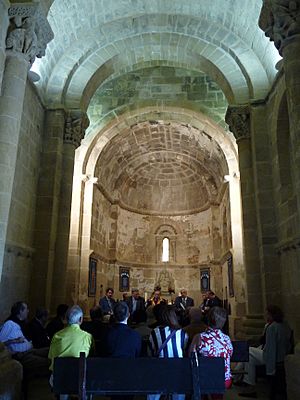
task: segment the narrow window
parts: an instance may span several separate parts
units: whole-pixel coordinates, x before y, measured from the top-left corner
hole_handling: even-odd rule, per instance
[[[162,254],[162,262],[168,262],[169,260],[169,240],[168,238],[164,238],[162,243],[163,247]]]

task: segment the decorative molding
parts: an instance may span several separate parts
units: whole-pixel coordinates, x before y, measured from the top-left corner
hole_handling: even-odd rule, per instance
[[[250,138],[250,113],[249,106],[248,105],[244,106],[229,106],[226,113],[225,120],[228,125],[230,130],[234,135],[237,141],[246,138]]]
[[[296,38],[300,38],[300,0],[263,0],[263,4],[259,20],[259,27],[264,31],[266,36],[270,38],[274,43],[280,54],[282,55],[282,50],[285,45]]]
[[[86,113],[79,110],[74,111],[70,111],[67,113],[65,125],[64,136],[64,143],[74,145],[76,148],[80,146],[81,142],[85,135],[86,130],[89,125],[89,121],[88,117]]]
[[[6,42],[6,50],[14,54],[21,54],[32,65],[36,57],[40,58],[44,56],[47,45],[54,37],[53,32],[45,16],[37,3],[17,3],[10,6],[8,10],[8,14],[10,22],[7,33]]]
[[[32,259],[35,252],[35,249],[30,247],[24,247],[11,243],[7,243],[5,247],[5,251],[6,253],[14,255],[16,257],[21,257],[29,259]]]
[[[278,256],[279,255],[281,255],[284,253],[300,249],[300,238],[295,238],[293,239],[280,242],[276,247],[277,251]]]

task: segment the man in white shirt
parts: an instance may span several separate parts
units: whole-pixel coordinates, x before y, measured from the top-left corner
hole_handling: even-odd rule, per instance
[[[22,331],[20,324],[27,319],[29,311],[27,304],[21,301],[14,304],[11,310],[11,314],[7,320],[0,328],[0,342],[2,342],[13,355],[13,357],[23,365],[25,378],[35,376],[47,376],[48,372],[49,362],[47,357],[48,355],[48,348],[34,349],[32,343],[26,339]]]

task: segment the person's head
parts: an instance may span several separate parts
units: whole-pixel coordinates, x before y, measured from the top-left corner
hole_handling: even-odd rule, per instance
[[[161,294],[161,291],[158,289],[157,288],[154,292],[153,297],[155,299],[159,299]]]
[[[74,305],[67,310],[66,314],[66,318],[68,325],[73,325],[77,324],[79,325],[82,323],[83,319],[83,312],[81,308],[77,305]]]
[[[68,310],[69,306],[66,304],[59,304],[57,307],[56,312],[56,316],[63,320],[65,319],[67,310]]]
[[[99,320],[101,321],[103,317],[103,313],[100,307],[98,306],[96,306],[90,309],[90,316],[92,321],[98,321],[96,320],[100,321]]]
[[[217,307],[212,307],[209,311],[207,317],[208,326],[214,329],[222,329],[227,319],[227,313],[225,309],[215,306]]]
[[[202,295],[203,302],[204,301],[208,299],[208,292],[203,292]]]
[[[163,326],[167,326],[171,328],[172,329],[179,329],[180,327],[178,321],[178,320],[175,309],[173,306],[167,305],[161,309],[161,322]]]
[[[161,302],[153,307],[153,314],[156,320],[159,324],[163,324],[162,317],[161,319],[162,310],[166,308],[167,306],[167,304],[163,302]]]
[[[182,297],[185,297],[183,298],[187,297],[187,290],[186,289],[182,289],[180,292]]]
[[[126,301],[128,298],[128,293],[126,292],[122,294],[123,301]]]
[[[127,321],[129,317],[129,309],[127,304],[126,303],[126,302],[121,301],[117,303],[116,304],[114,307],[114,315],[116,322],[127,322]]]
[[[136,299],[138,299],[139,295],[139,290],[137,289],[132,289],[132,297]]]
[[[114,292],[113,288],[107,288],[106,291],[106,295],[108,298],[112,298],[114,293]]]
[[[42,307],[39,307],[36,309],[35,318],[40,321],[40,323],[44,326],[46,323],[47,322],[49,313],[48,310]]]
[[[193,323],[200,323],[202,320],[202,312],[200,308],[196,307],[191,307],[189,310],[189,314],[190,322]]]
[[[208,294],[208,298],[212,299],[216,296],[214,292],[213,291],[209,291]]]
[[[284,318],[284,314],[282,310],[276,305],[268,305],[266,309],[267,317],[267,322],[272,323],[270,322],[275,322],[282,323]]]
[[[14,303],[11,309],[11,317],[16,318],[22,321],[26,320],[28,316],[29,312],[28,304],[22,301],[17,301],[19,302]]]

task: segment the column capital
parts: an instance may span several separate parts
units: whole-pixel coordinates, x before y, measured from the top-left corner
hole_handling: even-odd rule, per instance
[[[250,113],[249,106],[229,106],[226,113],[225,120],[234,136],[238,140],[246,138],[250,138]]]
[[[36,3],[17,3],[11,5],[8,10],[8,14],[10,23],[8,28],[6,40],[6,49],[9,54],[20,55],[24,58],[32,65],[36,57],[40,58],[44,56],[47,44],[53,39],[54,35],[45,15],[42,12],[38,4]]]
[[[300,40],[300,0],[263,0],[263,4],[259,20],[259,27],[264,31],[266,36],[270,38],[274,43],[281,56],[283,47],[297,38]]]
[[[89,125],[89,121],[88,117],[86,113],[79,110],[73,110],[67,112],[65,124],[64,135],[64,143],[71,144],[75,146],[75,148],[80,147],[81,141],[84,137],[86,129]]]

